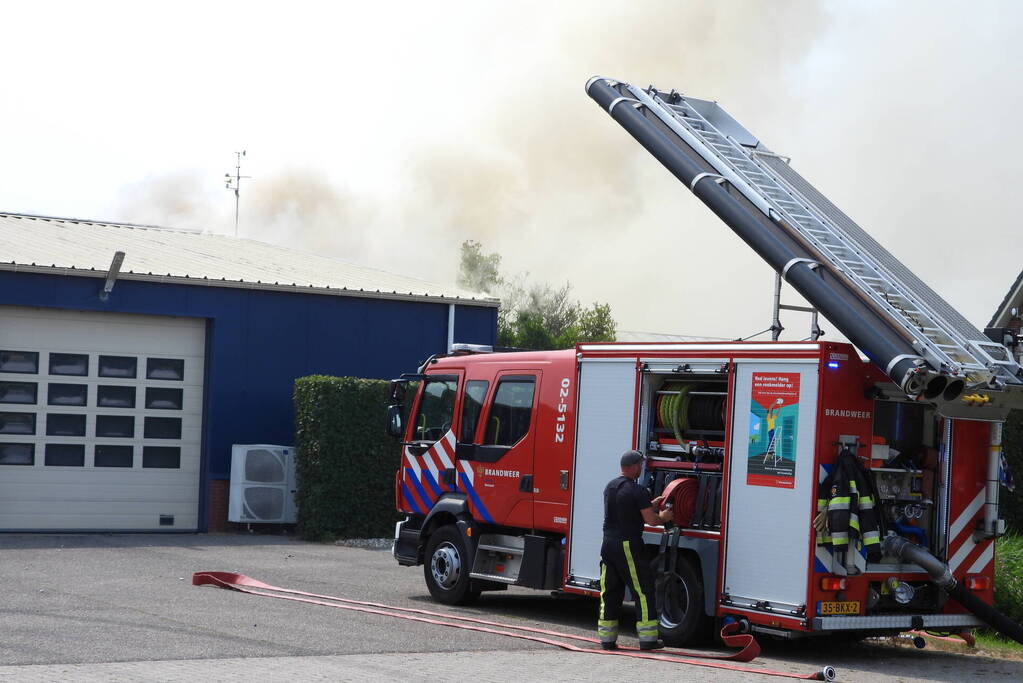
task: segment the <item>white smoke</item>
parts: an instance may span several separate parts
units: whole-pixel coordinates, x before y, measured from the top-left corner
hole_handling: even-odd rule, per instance
[[[958,6],[929,3],[819,3],[796,1],[769,2],[664,2],[523,4],[479,10],[463,67],[473,80],[423,72],[410,56],[406,73],[416,98],[404,99],[400,84],[376,90],[353,88],[352,102],[367,106],[405,107],[410,127],[420,120],[445,120],[446,126],[421,127],[390,161],[389,181],[371,190],[310,164],[266,169],[242,191],[243,235],[442,281],[454,281],[460,242],[473,238],[502,255],[504,268],[557,284],[570,281],[581,300],[610,302],[621,328],[699,335],[744,336],[768,326],[773,277],[768,267],[584,94],[583,83],[597,74],[716,100],[776,151],[793,156],[793,165],[976,324],[983,325],[1019,269],[1009,209],[997,200],[1013,194],[1019,145],[1012,120],[1021,96],[1013,71],[1023,49],[1014,34],[1023,6],[989,3]],[[132,220],[198,227],[233,224],[233,203],[177,176],[134,188],[120,207]],[[786,320],[790,339],[804,336],[809,321],[797,315]]]

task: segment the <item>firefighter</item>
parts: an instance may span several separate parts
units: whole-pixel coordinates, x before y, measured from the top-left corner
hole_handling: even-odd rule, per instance
[[[643,532],[644,524],[659,525],[672,519],[672,509],[668,507],[659,513],[655,512],[654,505],[660,505],[662,497],[651,500],[649,491],[635,483],[642,469],[643,457],[637,450],[625,451],[620,460],[621,475],[608,483],[604,491],[604,506],[603,541],[601,549],[601,597],[598,632],[603,650],[617,650],[618,620],[624,598],[625,587],[628,586],[635,600],[637,622],[636,626],[641,650],[654,650],[665,646],[658,638],[658,620],[656,616],[653,571],[644,555]]]

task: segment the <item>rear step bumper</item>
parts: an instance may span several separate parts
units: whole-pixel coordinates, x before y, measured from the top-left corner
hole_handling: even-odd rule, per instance
[[[902,614],[898,615],[850,616],[815,617],[812,621],[814,631],[869,630],[877,629],[892,630],[932,629],[938,630],[971,628],[983,626],[984,622],[972,614],[927,614],[923,615]]]

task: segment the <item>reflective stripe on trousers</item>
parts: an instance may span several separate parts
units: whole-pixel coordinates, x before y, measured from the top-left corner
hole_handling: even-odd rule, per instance
[[[656,641],[658,637],[658,625],[655,603],[653,572],[643,554],[645,549],[642,542],[605,539],[601,549],[601,599],[598,632],[602,642],[613,642],[617,636],[617,626],[626,586],[631,590],[636,604],[637,634],[642,642]]]

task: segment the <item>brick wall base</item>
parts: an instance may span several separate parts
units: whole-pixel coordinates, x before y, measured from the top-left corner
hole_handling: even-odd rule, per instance
[[[289,535],[295,532],[295,524],[255,524],[233,523],[228,521],[230,486],[230,480],[209,480],[208,485],[208,533],[257,533],[275,535]]]
[[[208,532],[230,532],[235,530],[237,526],[228,522],[228,510],[230,482],[226,480],[209,480],[208,485]]]

